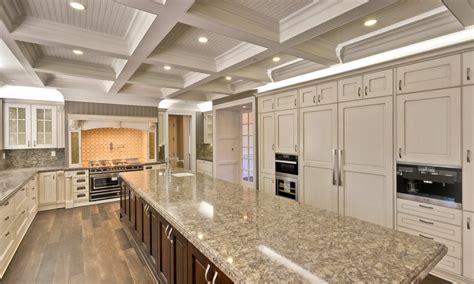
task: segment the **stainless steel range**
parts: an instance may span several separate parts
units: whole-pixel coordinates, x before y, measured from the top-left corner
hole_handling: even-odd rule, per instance
[[[119,172],[134,171],[138,171],[143,170],[143,166],[137,158],[125,159],[105,160],[91,161],[89,163],[90,171],[90,201],[94,201],[117,198],[120,197],[120,179],[118,174]]]

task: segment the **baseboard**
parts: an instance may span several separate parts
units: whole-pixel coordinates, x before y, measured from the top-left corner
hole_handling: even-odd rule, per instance
[[[120,201],[120,198],[112,198],[114,199],[109,199],[97,201],[89,201],[77,203],[74,203],[72,208],[87,206],[99,204],[106,203],[115,202]]]
[[[443,270],[436,268],[435,268],[429,273],[435,276],[451,282],[453,283],[468,284],[474,284],[474,281],[459,275]]]

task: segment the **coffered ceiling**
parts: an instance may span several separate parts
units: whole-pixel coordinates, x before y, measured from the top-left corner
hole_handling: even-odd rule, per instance
[[[5,84],[57,88],[68,98],[109,102],[157,103],[162,98],[201,101],[234,95],[263,85],[410,44],[461,30],[471,23],[470,18],[474,13],[470,0],[444,1],[449,9],[439,0],[194,0],[74,0],[86,8],[80,11],[71,7],[72,0],[0,0],[0,83]],[[376,23],[370,27],[363,24],[370,19],[376,19]]]

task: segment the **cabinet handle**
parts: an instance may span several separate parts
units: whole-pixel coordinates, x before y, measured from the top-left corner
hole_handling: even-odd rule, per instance
[[[294,106],[297,106],[297,101],[298,100],[294,99]]]
[[[25,191],[25,188],[22,188],[21,191]]]
[[[402,80],[399,80],[399,89],[401,92],[402,88]]]
[[[434,223],[428,221],[422,220],[424,219],[419,219],[419,222],[426,223],[424,224],[434,225]]]
[[[33,143],[33,147],[36,147],[36,140],[34,140]]]
[[[316,96],[313,96],[313,104],[317,103],[316,102]]]
[[[4,235],[5,237],[9,236],[10,232],[8,232]]]
[[[275,146],[276,145],[272,144],[272,150],[275,151]]]
[[[295,145],[294,148],[295,152],[297,152],[297,145]]]
[[[419,203],[419,207],[427,209],[435,209],[433,207],[427,206],[420,204]]]
[[[471,68],[468,67],[466,70],[466,78],[467,80],[471,80]]]
[[[173,240],[172,240],[171,236],[173,229],[174,228],[171,228],[168,233],[168,236],[167,237],[171,244],[173,244]]]
[[[274,103],[272,103],[272,109],[274,109]]]
[[[318,97],[318,103],[322,102],[321,101],[321,94],[319,94]]]
[[[400,146],[399,151],[399,157],[401,160],[402,156],[402,149]]]
[[[466,223],[468,231],[469,230],[471,230],[471,218],[469,217],[467,217],[467,223]]]
[[[168,231],[170,225],[168,224],[165,229],[165,235],[167,236],[168,235],[167,231]]]
[[[23,214],[27,213],[26,212],[26,210],[24,210],[20,213]]]
[[[32,200],[36,200],[36,197],[32,197]]]
[[[29,148],[30,146],[30,142],[29,140],[27,144],[28,146]]]
[[[342,186],[343,185],[342,180],[342,167],[343,161],[342,163],[343,155],[343,151],[341,148],[339,151],[338,161],[339,165],[338,169],[339,173],[338,178],[338,186]]]
[[[8,216],[4,218],[4,221],[8,221],[10,218],[10,216]]]
[[[10,204],[8,200],[4,205],[5,207],[9,205]]]
[[[215,271],[212,281],[212,284],[215,284],[217,279],[218,273],[219,272]]]
[[[368,86],[365,86],[365,90],[364,93],[365,91],[365,96],[368,96]]]
[[[469,150],[467,150],[466,157],[466,162],[469,163],[471,162],[471,151]]]
[[[81,172],[77,172],[76,175],[85,175],[85,172],[83,171]]]
[[[337,149],[333,149],[332,152],[333,150],[333,161],[332,178],[332,183],[333,185],[337,185],[336,182],[336,168],[337,164],[336,166],[337,160]]]
[[[358,95],[360,98],[361,94],[361,87],[359,87],[358,90]]]
[[[419,234],[419,236],[430,240],[434,240],[434,238],[428,237],[422,234]]]
[[[210,264],[208,264],[205,271],[205,281],[208,282],[209,282],[208,277],[207,278],[210,268]]]

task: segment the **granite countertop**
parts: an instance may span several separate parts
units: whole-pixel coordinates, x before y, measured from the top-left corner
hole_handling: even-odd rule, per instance
[[[121,173],[121,177],[134,189],[172,225],[234,281],[240,283],[307,282],[311,283],[372,282],[387,282],[408,283],[424,278],[447,252],[447,247],[439,243],[348,217],[340,217],[335,213],[300,204],[291,200],[258,192],[240,185],[208,177],[203,174],[187,177],[165,176],[163,170]]]

